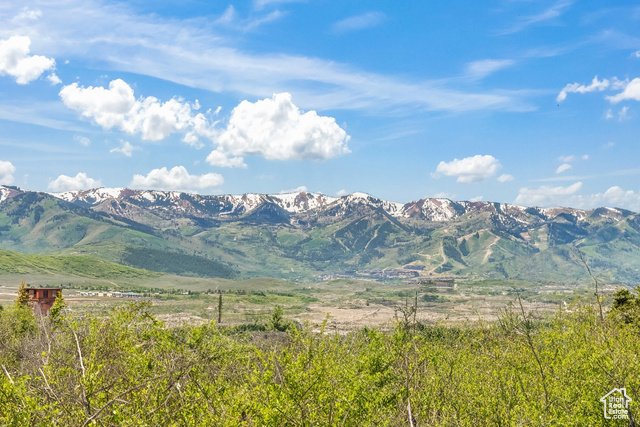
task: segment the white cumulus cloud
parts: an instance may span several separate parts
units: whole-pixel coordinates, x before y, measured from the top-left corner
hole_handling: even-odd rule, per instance
[[[553,187],[543,186],[536,188],[521,188],[518,195],[515,200],[515,204],[530,206],[541,206],[545,207],[550,206],[567,206],[574,207],[567,204],[567,196],[575,195],[582,188],[582,182],[578,182],[566,187]]]
[[[165,167],[151,170],[146,176],[135,174],[130,184],[130,188],[147,189],[152,189],[174,191],[189,191],[205,189],[215,187],[222,185],[224,181],[222,176],[215,173],[211,173],[200,175],[191,175],[184,166],[175,166],[169,170]]]
[[[0,75],[8,75],[14,77],[17,83],[24,85],[40,77],[44,72],[55,68],[55,60],[41,55],[29,55],[31,42],[30,38],[26,36],[13,36],[6,40],[0,40]]]
[[[567,97],[568,93],[578,93],[583,94],[591,92],[601,92],[607,90],[622,90],[624,91],[614,96],[605,97],[612,103],[616,103],[626,99],[631,99],[640,100],[640,79],[638,78],[629,81],[628,79],[620,80],[616,77],[609,79],[604,79],[600,80],[595,76],[590,85],[582,85],[578,83],[567,84],[556,97],[557,102],[563,102]],[[606,118],[612,118],[613,116],[610,109],[606,114]]]
[[[608,100],[612,103],[617,103],[624,100],[633,100],[640,101],[640,78],[634,78],[625,86],[622,92],[616,95],[607,97]]]
[[[46,78],[53,86],[54,84],[54,86],[62,83],[62,80],[54,73],[50,73]]]
[[[48,188],[55,192],[62,192],[80,190],[84,190],[94,188],[101,187],[101,181],[93,179],[87,176],[87,174],[82,172],[73,177],[62,175],[50,182],[49,181]]]
[[[558,174],[559,174],[572,168],[572,165],[567,163],[563,163],[556,169],[555,173]]]
[[[121,145],[122,146],[111,149],[110,152],[115,153],[113,152],[118,152],[123,154],[127,157],[132,157],[133,151],[138,150],[140,150],[140,147],[134,146],[127,141],[121,141]]]
[[[526,188],[521,188],[517,197],[514,203],[527,206],[533,206],[550,207],[561,206],[585,209],[591,209],[599,207],[618,207],[631,210],[636,212],[640,212],[640,192],[629,190],[624,190],[618,186],[611,187],[602,193],[580,194],[582,186],[582,182],[577,182],[567,187],[550,187],[544,186],[532,189]]]
[[[12,184],[14,180],[13,173],[15,172],[15,168],[11,162],[7,161],[0,161],[0,185],[4,184],[8,185]]]
[[[485,180],[496,174],[501,167],[500,163],[497,159],[490,155],[474,155],[476,156],[459,159],[456,158],[450,162],[441,161],[437,166],[435,176],[443,175],[448,176],[457,176],[457,182],[466,183],[472,183]]]
[[[290,93],[281,93],[254,103],[244,100],[233,110],[226,127],[215,140],[217,147],[206,160],[213,165],[241,166],[245,164],[239,156],[254,155],[273,160],[309,160],[322,161],[351,152],[347,145],[350,138],[332,117],[320,116],[314,111],[302,112],[293,104]]]
[[[218,150],[213,150],[207,157],[206,161],[214,166],[223,167],[235,167],[246,168],[247,166],[244,162],[244,157],[233,157],[229,158],[225,153]]]
[[[214,134],[213,125],[204,114],[193,112],[200,107],[198,101],[194,103],[182,102],[176,98],[163,102],[152,96],[136,98],[133,89],[124,81],[119,78],[110,82],[108,88],[98,87],[82,87],[75,83],[63,87],[59,94],[63,102],[67,107],[80,112],[82,116],[91,119],[98,125],[105,129],[117,128],[130,134],[140,134],[143,140],[157,141],[164,139],[175,132],[184,134],[183,141],[193,146],[200,147],[199,137],[213,138]]]
[[[611,187],[603,193],[597,193],[589,196],[589,204],[592,206],[598,206],[621,207],[638,212],[640,212],[640,192],[635,192],[631,190],[624,190],[618,186]]]
[[[580,93],[582,94],[590,92],[598,91],[602,91],[606,89],[610,86],[611,82],[607,79],[599,80],[597,76],[595,76],[590,85],[581,85],[578,83],[567,84],[560,92],[556,98],[558,102],[563,102],[566,98],[568,93]]]

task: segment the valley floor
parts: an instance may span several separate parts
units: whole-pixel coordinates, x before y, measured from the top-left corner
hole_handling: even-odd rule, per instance
[[[416,320],[427,325],[455,325],[478,321],[494,321],[519,295],[525,308],[541,317],[569,308],[576,302],[593,300],[592,284],[587,283],[571,285],[517,281],[457,281],[454,286],[402,281],[373,281],[342,279],[306,284],[277,279],[261,278],[237,281],[223,279],[195,278],[166,275],[151,278],[121,279],[112,280],[31,274],[26,277],[22,275],[0,275],[0,305],[8,306],[14,302],[19,283],[25,279],[32,286],[62,286],[65,299],[71,312],[80,313],[85,312],[100,313],[133,301],[147,301],[151,303],[150,312],[169,325],[200,324],[218,319],[219,292],[223,294],[222,323],[229,326],[263,323],[278,305],[288,319],[316,330],[326,321],[325,330],[343,333],[365,327],[375,327],[390,331],[410,306],[417,305]],[[133,291],[140,296],[132,299],[113,297],[109,291]],[[606,295],[615,291],[620,286],[606,285],[601,291]]]

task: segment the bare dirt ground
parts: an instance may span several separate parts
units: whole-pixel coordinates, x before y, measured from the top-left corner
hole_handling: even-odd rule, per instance
[[[306,311],[296,316],[296,320],[302,323],[308,322],[317,331],[326,318],[325,331],[339,331],[337,332],[356,330],[365,327],[375,327],[381,329],[392,329],[398,320],[402,320],[403,314],[400,309],[404,303],[399,303],[394,306],[371,304],[367,306],[359,306],[355,304],[348,306],[338,306],[311,304],[306,307]],[[416,317],[417,322],[427,325],[452,325],[470,322],[485,321],[489,322],[497,320],[505,308],[515,301],[511,299],[479,299],[457,303],[453,302],[425,304],[419,302]],[[532,312],[542,316],[553,313],[559,309],[558,304],[523,301],[523,306],[526,312]]]

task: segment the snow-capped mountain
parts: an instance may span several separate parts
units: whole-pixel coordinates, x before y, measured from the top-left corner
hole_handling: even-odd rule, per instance
[[[594,258],[594,265],[611,278],[635,284],[640,276],[640,215],[623,209],[603,208],[584,210],[563,207],[549,208],[522,207],[504,203],[457,201],[441,198],[426,198],[404,204],[380,199],[365,193],[355,193],[339,197],[307,192],[284,194],[202,195],[171,191],[144,191],[121,188],[104,188],[55,194],[25,191],[16,187],[0,186],[0,247],[32,253],[63,251],[100,256],[136,267],[184,272],[185,265],[201,268],[211,259],[227,263],[250,277],[274,274],[279,277],[295,277],[301,270],[309,277],[319,273],[408,265],[423,266],[424,272],[528,279],[532,277],[560,280],[568,274],[575,279],[581,277],[582,269],[573,258],[576,250],[583,250]]]
[[[57,193],[51,195],[81,206],[133,219],[143,209],[165,218],[179,214],[190,216],[213,218],[229,218],[238,217],[251,212],[263,204],[273,204],[291,214],[304,214],[320,215],[339,218],[359,210],[365,209],[382,211],[392,217],[401,218],[417,218],[434,222],[447,222],[465,215],[475,215],[485,213],[493,214],[498,221],[530,224],[562,216],[579,222],[592,215],[615,220],[625,217],[623,210],[611,208],[602,208],[590,211],[568,208],[528,208],[504,203],[480,202],[457,202],[442,198],[426,198],[404,204],[380,199],[365,193],[354,193],[339,197],[333,197],[318,193],[305,192],[269,195],[262,194],[224,195],[202,195],[179,192],[130,190],[125,188],[98,188],[92,190]]]

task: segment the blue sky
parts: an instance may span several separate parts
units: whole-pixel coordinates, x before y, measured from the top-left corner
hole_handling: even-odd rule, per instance
[[[397,203],[429,197],[506,202],[524,205],[581,207],[614,206],[640,211],[640,6],[635,2],[540,1],[444,2],[399,2],[300,0],[122,2],[68,0],[0,3],[0,182],[34,190],[57,192],[101,186],[190,191],[206,194],[273,193],[301,189],[335,196],[360,190]]]

